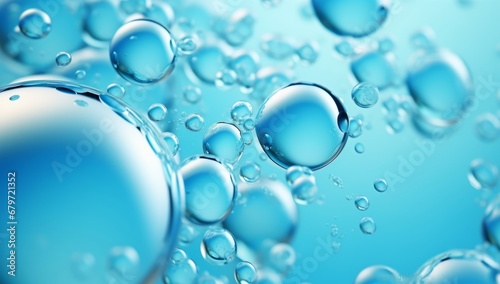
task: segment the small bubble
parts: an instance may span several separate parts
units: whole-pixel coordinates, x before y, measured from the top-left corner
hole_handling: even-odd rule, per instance
[[[174,134],[170,132],[166,132],[162,134],[163,138],[170,150],[173,156],[174,154],[174,156],[178,153],[180,146],[180,145],[178,137]]]
[[[282,1],[283,0],[262,0],[260,1],[264,7],[269,8],[274,8],[279,5]]]
[[[245,101],[237,101],[239,102],[234,103],[231,109],[231,117],[235,123],[240,124],[241,124],[248,119],[249,119],[252,114],[252,107],[250,103]]]
[[[259,165],[255,163],[250,161],[243,164],[240,169],[240,177],[243,181],[251,183],[256,181],[260,178],[261,169]]]
[[[385,179],[377,179],[376,181],[375,179],[374,186],[375,190],[379,192],[384,192],[388,189],[388,185]]]
[[[167,108],[162,104],[156,103],[152,105],[151,105],[148,110],[148,117],[151,121],[155,121],[156,122],[162,121],[166,118],[167,114]]]
[[[361,154],[365,152],[365,148],[364,144],[357,142],[359,143],[356,143],[354,148],[355,148],[356,153]]]
[[[111,250],[110,259],[110,271],[112,276],[120,280],[132,280],[137,277],[136,273],[139,265],[139,256],[137,252],[134,248],[130,247],[115,247]]]
[[[55,59],[57,66],[62,67],[69,65],[71,62],[72,58],[70,54],[66,52],[60,52],[56,55],[56,59]]]
[[[176,248],[172,253],[170,259],[173,264],[178,264],[188,259],[187,255],[182,249]]]
[[[235,164],[240,158],[244,149],[244,143],[242,139],[241,132],[235,125],[224,122],[218,122],[209,128],[203,138],[203,150],[205,154],[210,154],[216,156],[230,164]]]
[[[40,10],[36,9],[29,9],[20,14],[18,25],[20,30],[22,34],[29,38],[34,39],[40,39],[46,37],[49,33],[51,29],[51,18],[44,12]]]
[[[197,38],[194,36],[188,35],[186,35],[177,40],[178,46],[177,44],[179,54],[184,55],[190,55],[196,52],[197,49],[199,45]]]
[[[242,139],[245,145],[251,145],[253,142],[253,133],[249,131],[247,132],[242,132]]]
[[[286,243],[278,243],[272,247],[269,253],[269,262],[274,269],[279,272],[285,273],[291,269],[295,263],[296,259],[296,253],[292,246]]]
[[[200,88],[196,86],[186,86],[183,91],[183,96],[186,101],[192,104],[194,104],[200,101],[202,92]]]
[[[211,229],[206,232],[201,243],[201,253],[204,259],[208,262],[212,264],[219,265],[224,265],[229,263],[233,261],[236,256],[237,248],[236,243],[233,237],[227,230],[221,229]]]
[[[486,113],[477,117],[475,126],[477,135],[484,141],[493,141],[497,139],[500,135],[500,120],[494,115],[490,113]]]
[[[350,119],[348,133],[350,138],[356,138],[360,136],[361,136],[363,128],[363,120],[359,117],[355,117]]]
[[[261,50],[269,57],[273,59],[279,60],[283,60],[289,58],[295,54],[295,45],[291,39],[280,35],[274,34],[268,34],[263,36],[261,44]]]
[[[249,118],[245,120],[243,124],[244,128],[248,131],[252,131],[255,127],[255,120],[253,118]]]
[[[11,101],[15,101],[19,99],[21,97],[18,95],[13,95],[8,99]]]
[[[204,128],[204,117],[199,114],[191,114],[186,117],[185,126],[188,130],[195,132],[197,132]]]
[[[367,82],[362,82],[355,86],[352,91],[351,94],[353,100],[359,107],[364,108],[368,108],[372,107],[377,103],[379,96],[379,91],[377,87]]]
[[[120,98],[123,97],[126,91],[125,90],[120,84],[113,83],[107,86],[107,93],[111,94],[112,96]]]
[[[340,188],[343,188],[343,182],[341,178],[337,176],[335,176],[331,174],[330,173],[329,178],[333,183],[336,186]]]
[[[316,61],[319,56],[319,45],[315,42],[308,42],[310,43],[306,43],[299,47],[296,51],[296,53],[300,59],[304,62],[308,64],[312,64]]]
[[[361,219],[359,227],[364,234],[370,234],[368,235],[374,234],[376,230],[376,226],[374,221],[372,218],[368,217],[365,217]]]
[[[334,46],[335,51],[344,57],[349,57],[353,55],[354,55],[355,51],[354,48],[349,41],[345,40],[342,40]]]
[[[215,76],[215,84],[217,87],[222,89],[227,88],[232,86],[236,83],[237,77],[236,73],[232,70],[228,69],[224,69],[219,71],[218,71]]]
[[[76,71],[75,72],[75,77],[77,80],[81,80],[85,79],[86,75],[86,71],[84,70],[78,70]]]
[[[252,263],[244,261],[238,263],[235,268],[234,274],[236,281],[240,284],[248,284],[253,283],[256,281],[257,277],[257,271],[255,267]]]
[[[481,159],[477,159],[471,162],[470,169],[468,176],[469,181],[472,186],[477,189],[491,189],[495,187],[499,179],[499,173],[498,169],[495,165],[488,161]]]
[[[74,103],[78,106],[83,107],[87,107],[88,105],[89,104],[85,101],[81,100],[75,100]]]
[[[434,44],[435,38],[435,34],[433,30],[427,27],[413,33],[410,38],[410,41],[413,46],[418,49],[428,49],[433,47],[435,43]]]
[[[368,209],[370,204],[370,203],[367,197],[363,196],[357,196],[354,202],[357,209],[361,211],[364,211]]]

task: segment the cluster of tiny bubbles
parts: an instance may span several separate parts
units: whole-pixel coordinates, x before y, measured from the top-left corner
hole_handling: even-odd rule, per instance
[[[233,12],[229,18],[225,18],[219,17],[215,22],[213,27],[216,34],[228,44],[234,47],[241,46],[252,36],[254,27],[255,20],[250,11],[242,8],[237,10]]]
[[[28,9],[22,13],[19,18],[18,27],[22,34],[27,37],[33,39],[40,39],[46,37],[49,33],[51,29],[51,18],[45,12],[38,9]]]
[[[242,259],[251,259],[255,257],[265,249],[265,244],[269,242],[277,243],[289,241],[295,232],[298,220],[297,209],[290,192],[285,184],[277,180],[266,179],[261,177],[258,181],[251,183],[242,182],[237,185],[240,193],[239,200],[234,206],[232,211],[223,223],[223,226],[233,234],[237,241],[240,250],[238,256]]]
[[[109,260],[109,274],[110,279],[117,280],[118,283],[122,283],[124,281],[128,282],[132,281],[137,281],[138,276],[137,274],[140,260],[140,256],[134,248],[130,247],[113,247],[110,253]]]
[[[477,134],[481,140],[488,142],[496,140],[500,135],[500,122],[499,118],[495,115],[491,113],[487,113],[480,115],[476,118],[475,125],[475,129]]]
[[[376,179],[373,184],[374,188],[377,192],[385,192],[388,188],[388,184],[386,180],[384,179]]]
[[[306,205],[311,203],[315,200],[317,195],[318,189],[316,185],[316,180],[312,172],[309,168],[301,166],[292,166],[287,169],[286,174],[286,178],[287,182],[291,188],[292,194],[296,203],[302,205]]]
[[[83,22],[84,38],[87,44],[98,47],[104,46],[109,43],[115,33],[123,23],[124,19],[115,5],[112,1],[95,1],[91,2],[87,2],[85,7],[86,9],[86,15]]]
[[[242,50],[235,53],[232,57],[228,63],[228,67],[236,73],[238,84],[240,84],[243,92],[247,92],[252,89],[255,83],[256,79],[256,74],[259,68],[260,64],[260,56],[255,52],[251,52]]]
[[[402,99],[395,95],[393,95],[382,102],[386,115],[385,119],[387,124],[386,127],[387,132],[391,134],[395,134],[400,132],[404,129],[406,117],[413,112],[413,105],[409,99]]]
[[[249,183],[256,182],[260,177],[261,171],[261,167],[256,163],[252,161],[247,161],[241,165],[239,175],[241,180]]]
[[[469,171],[468,175],[468,179],[470,183],[474,188],[479,190],[482,189],[493,189],[497,185],[499,178],[499,172],[497,166],[490,162],[484,159],[476,159],[471,162]]]
[[[173,156],[177,155],[178,152],[180,148],[180,143],[178,138],[174,133],[168,132],[166,132],[162,134],[163,139],[170,150]]]
[[[347,40],[345,38],[334,45],[334,48],[337,53],[344,57],[349,57],[354,55],[355,54],[355,50],[351,43]]]
[[[435,34],[433,30],[427,27],[413,33],[410,38],[410,41],[414,48],[421,49],[431,49],[435,48]]]
[[[378,30],[385,21],[389,13],[389,9],[390,1],[384,0],[312,0],[313,7],[318,19],[323,25],[327,29],[334,33],[342,36],[363,37],[368,35]]]
[[[185,87],[184,86],[183,93],[184,100],[188,102],[188,103],[195,104],[201,100],[202,96],[202,90],[198,86],[194,86],[190,85]]]
[[[156,122],[163,121],[167,116],[167,109],[164,104],[159,103],[155,103],[151,105],[148,110],[148,118],[152,121]]]
[[[251,95],[254,99],[259,100],[264,100],[270,96],[268,95],[273,93],[277,90],[286,86],[291,83],[293,75],[288,72],[282,71],[282,70],[270,67],[263,67],[257,72],[255,81]]]
[[[350,67],[353,74],[358,82],[369,82],[380,90],[384,89],[392,85],[396,76],[396,70],[394,57],[392,53],[382,53],[376,50],[371,50],[357,56],[351,61]]]
[[[210,84],[215,84],[217,74],[220,70],[222,66],[226,66],[227,58],[225,52],[219,47],[215,45],[203,45],[192,55],[188,59],[189,65],[193,73],[197,78],[203,82]]]
[[[291,270],[295,263],[296,259],[296,253],[293,247],[286,243],[278,243],[273,245],[268,254],[267,264],[276,271],[282,274],[285,274]]]
[[[351,96],[356,105],[362,108],[369,108],[374,106],[378,102],[379,96],[379,91],[377,87],[372,84],[368,82],[361,82],[354,87],[351,92]]]
[[[223,220],[230,212],[233,206],[237,188],[231,169],[218,159],[210,156],[194,156],[184,161],[181,165],[180,172],[184,182],[185,196],[185,217],[193,223],[203,225],[213,225]]]
[[[498,194],[497,197],[490,203],[486,209],[485,214],[483,218],[482,223],[484,237],[489,243],[493,245],[500,250],[500,197]]]
[[[431,125],[442,127],[446,127],[458,122],[463,115],[470,103],[473,86],[471,76],[467,67],[463,61],[456,55],[446,50],[438,49],[417,52],[409,66],[406,82],[410,94],[414,100],[417,106],[417,118]]]
[[[225,162],[231,164],[235,164],[242,156],[244,148],[244,144],[240,130],[233,124],[224,122],[217,122],[208,129],[203,138],[203,149],[204,153],[216,156]]]
[[[77,80],[81,80],[85,79],[86,75],[87,75],[85,70],[82,70],[80,69],[75,71],[75,77]]]
[[[296,44],[291,38],[284,36],[280,34],[266,34],[262,36],[260,47],[263,53],[270,58],[278,60],[283,60],[292,57],[295,53],[296,48]]]
[[[67,52],[61,52],[57,53],[55,60],[57,66],[62,67],[64,67],[70,64],[72,60],[72,55]]]
[[[363,131],[363,120],[361,116],[357,116],[355,117],[350,118],[349,122],[349,126],[348,133],[349,137],[354,138],[360,137]]]
[[[357,196],[354,202],[357,209],[361,211],[366,211],[369,207],[370,203],[367,197],[365,196]]]
[[[111,95],[115,97],[120,98],[124,96],[126,92],[125,88],[121,85],[116,83],[112,83],[107,86],[106,92]]]
[[[200,40],[196,34],[191,34],[193,35],[184,35],[180,36],[177,40],[177,44],[178,54],[180,55],[187,56],[191,55],[196,52],[196,51],[200,45]]]
[[[225,265],[233,261],[236,256],[237,250],[237,246],[235,240],[231,234],[227,230],[220,228],[215,228],[207,230],[204,236],[200,247],[202,256],[208,263],[218,265]]]
[[[309,64],[311,64],[315,63],[319,56],[319,44],[313,41],[309,42],[307,42],[301,45],[297,48],[295,52],[296,54],[302,62]]]
[[[362,233],[365,234],[371,235],[375,233],[376,229],[376,225],[374,220],[370,217],[365,217],[361,219],[359,226]]]
[[[193,260],[188,258],[187,254],[180,248],[175,249],[170,258],[170,262],[165,271],[163,276],[163,280],[165,284],[179,284],[192,283],[196,280],[197,274],[197,267]]]
[[[253,111],[252,106],[249,102],[245,101],[236,101],[238,102],[234,103],[231,109],[231,117],[234,122],[240,125],[244,123],[248,119],[252,116]]]
[[[238,284],[250,284],[254,283],[257,279],[257,270],[253,264],[249,262],[245,261],[241,261],[236,265],[234,273],[235,280],[236,280]]]
[[[136,13],[143,13],[147,11],[151,6],[153,1],[149,0],[120,0],[119,8],[125,13],[129,15]]]
[[[237,81],[237,76],[236,72],[230,69],[224,68],[216,72],[215,79],[215,86],[221,89],[227,89],[233,86]]]
[[[395,44],[393,39],[389,37],[385,37],[387,38],[380,39],[378,42],[378,48],[379,52],[386,53],[393,51],[395,47]]]
[[[329,164],[338,156],[347,142],[349,123],[348,116],[340,100],[326,88],[315,84],[303,83],[294,83],[276,91],[262,105],[257,115],[255,129],[259,142],[266,153],[275,163],[284,168],[296,165],[306,166],[313,170],[319,169]]]
[[[168,30],[161,25],[153,21],[145,19],[138,19],[126,23],[117,30],[112,39],[110,44],[109,53],[111,62],[116,71],[124,78],[132,83],[139,84],[151,84],[156,83],[164,79],[172,72],[174,68],[177,50],[176,43]]]
[[[344,187],[343,182],[341,178],[332,174],[329,175],[329,180],[331,180],[334,185],[340,188],[343,188]]]
[[[453,250],[437,255],[420,267],[412,283],[422,284],[423,283],[448,283],[452,278],[455,283],[475,283],[494,284],[500,281],[499,269],[498,264],[485,254],[471,250]]]
[[[189,130],[195,132],[197,132],[203,129],[205,122],[203,116],[200,114],[194,113],[187,115],[185,122],[185,127]]]
[[[363,143],[357,142],[359,143],[356,143],[354,148],[356,152],[356,153],[361,154],[365,152],[365,147]]]
[[[397,271],[390,267],[383,265],[374,265],[365,268],[358,274],[353,284],[375,284],[380,283],[380,284],[384,283],[393,284],[404,283],[401,275]]]
[[[0,99],[7,102],[1,112],[3,120],[23,122],[3,125],[2,136],[8,138],[0,146],[0,153],[7,163],[21,172],[35,173],[35,177],[22,182],[29,190],[17,193],[16,205],[33,209],[28,211],[19,211],[17,217],[24,221],[26,236],[17,240],[18,245],[27,249],[16,253],[18,264],[26,268],[27,273],[16,275],[19,283],[74,283],[77,276],[67,262],[73,254],[92,252],[94,267],[86,282],[101,283],[107,278],[116,279],[113,283],[127,281],[137,283],[153,277],[163,269],[163,265],[156,261],[170,253],[180,220],[179,175],[174,172],[172,158],[153,147],[151,141],[157,139],[161,143],[161,137],[152,124],[121,101],[110,96],[71,82],[43,80],[39,81],[26,81],[7,86],[0,93]],[[58,225],[68,220],[81,224],[78,229]],[[55,201],[64,214],[53,215],[51,209]],[[142,124],[130,124],[130,119],[142,120]],[[31,115],[20,117],[28,108]],[[39,238],[58,242],[38,242]],[[41,163],[27,163],[31,159],[35,159]],[[33,125],[42,127],[35,132]],[[44,198],[37,197],[35,192],[42,194]]]

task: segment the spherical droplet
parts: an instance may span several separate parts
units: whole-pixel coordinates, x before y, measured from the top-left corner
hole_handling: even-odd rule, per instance
[[[498,182],[499,178],[499,172],[497,166],[486,160],[482,159],[476,159],[471,162],[470,169],[468,176],[469,181],[472,186],[477,189],[491,189],[495,187]]]
[[[493,141],[497,139],[500,135],[500,121],[498,117],[491,113],[487,113],[477,117],[475,126],[476,132],[480,139],[484,141]]]
[[[388,188],[388,184],[386,180],[384,179],[379,179],[375,180],[373,185],[376,191],[381,192],[385,192]]]
[[[200,88],[196,86],[186,86],[183,91],[183,95],[185,100],[190,103],[194,104],[201,100],[201,96],[202,92]]]
[[[174,157],[178,152],[180,147],[180,143],[178,137],[174,134],[170,132],[166,132],[162,134],[163,138],[164,142],[165,141],[171,152]]]
[[[357,209],[361,211],[364,211],[368,209],[370,204],[370,203],[367,197],[363,196],[357,196],[354,202]]]
[[[261,169],[259,165],[255,163],[250,161],[243,164],[240,169],[240,177],[243,181],[248,182],[254,182],[258,180],[260,176],[261,170]]]
[[[355,86],[352,91],[351,96],[353,100],[359,107],[364,108],[368,108],[372,107],[377,103],[379,96],[379,92],[377,87],[367,82],[362,82]]]
[[[361,219],[359,226],[361,230],[364,234],[370,234],[368,235],[374,234],[376,230],[376,226],[374,221],[372,218],[368,217],[365,217]]]
[[[362,37],[370,34],[376,31],[385,21],[389,13],[389,1],[379,0],[312,0],[312,4],[315,12],[319,20],[327,29],[336,34],[343,36]]]
[[[236,193],[236,186],[234,178],[230,169],[219,160],[215,158],[207,156],[194,156],[183,162],[180,171],[182,177],[184,181],[185,195],[186,217],[191,221],[197,224],[206,225],[210,225],[215,224],[225,219],[232,209]]]
[[[20,14],[19,21],[18,25],[21,33],[27,37],[34,39],[40,39],[46,37],[49,33],[51,29],[51,18],[43,11],[36,9],[29,9]]]
[[[184,55],[190,55],[196,52],[197,49],[199,45],[197,38],[194,36],[188,35],[186,35],[178,39],[177,44],[178,42],[178,50],[179,54]]]
[[[234,165],[239,159],[243,153],[244,145],[240,130],[233,124],[222,122],[218,122],[210,127],[207,131],[203,139],[203,149],[205,154],[210,154],[216,156],[226,162]]]
[[[192,71],[197,78],[203,82],[211,84],[215,84],[216,79],[216,74],[220,71],[221,67],[226,66],[226,56],[222,50],[218,46],[208,45],[204,45],[196,51],[193,55],[189,57],[188,61]]]
[[[369,82],[374,86],[381,90],[390,86],[394,81],[396,74],[394,59],[391,53],[384,54],[378,51],[369,51],[362,54],[353,59],[350,66],[353,74],[358,82]]]
[[[381,284],[385,283],[390,284],[403,283],[403,279],[397,271],[387,266],[381,265],[376,265],[367,267],[360,272],[355,279],[354,284],[377,284],[377,283]]]
[[[212,264],[219,265],[224,265],[234,260],[236,256],[237,248],[236,243],[233,237],[227,230],[221,229],[211,229],[206,232],[203,238],[201,245],[201,252],[204,259],[208,262]]]
[[[196,114],[191,114],[186,117],[185,125],[188,130],[195,132],[200,131],[204,126],[204,119],[202,115],[194,113]]]
[[[235,278],[236,281],[240,284],[251,284],[255,282],[257,278],[257,271],[255,267],[252,263],[244,261],[242,261],[236,265],[234,274]]]
[[[113,83],[107,86],[107,93],[108,93],[115,97],[120,98],[124,96],[125,92],[126,92],[124,87],[119,84]]]
[[[110,46],[110,59],[116,71],[124,78],[132,83],[141,84],[151,84],[156,83],[164,79],[173,71],[176,55],[176,44],[169,31],[161,25],[153,21],[144,19],[137,19],[129,22],[120,27],[116,32],[112,39]]]
[[[329,91],[321,86],[313,84],[295,83],[278,90],[262,104],[257,117],[256,132],[260,143],[267,155],[278,165],[285,168],[295,165],[306,166],[313,170],[319,169],[330,163],[339,155],[347,140],[348,116],[340,100]]]
[[[223,69],[219,71],[218,71],[215,76],[215,85],[219,88],[224,89],[232,86],[236,83],[237,77],[236,73],[232,70],[228,69]]]
[[[355,117],[350,119],[348,133],[349,137],[354,138],[360,137],[363,132],[363,120],[360,118],[362,117]]]
[[[291,269],[295,263],[296,259],[296,255],[295,251],[293,247],[286,243],[278,243],[273,246],[270,251],[268,257],[268,261],[271,266],[277,271],[281,273],[285,273]]]
[[[482,222],[483,231],[485,239],[490,243],[500,249],[500,197],[498,196],[487,206]]]
[[[75,104],[78,106],[83,107],[87,107],[88,105],[88,103],[86,101],[82,100],[75,100]]]
[[[184,251],[178,249],[176,260],[173,259],[175,252],[171,258],[171,262],[168,266],[164,273],[164,280],[166,284],[177,284],[194,283],[197,276],[197,268],[196,264],[192,260],[188,258]],[[180,259],[179,257],[184,257],[184,259]]]
[[[15,101],[19,99],[21,97],[18,95],[13,95],[9,97],[10,102],[11,101]]]
[[[253,111],[250,103],[245,101],[239,101],[235,103],[234,103],[231,109],[231,117],[235,123],[240,124],[241,124],[246,120],[251,117]]]
[[[66,66],[70,64],[72,60],[72,58],[70,54],[66,52],[60,52],[56,55],[56,59],[55,59],[57,66],[62,67]]]
[[[109,264],[109,269],[112,277],[118,280],[125,281],[129,280],[136,278],[136,274],[138,269],[140,259],[138,253],[134,248],[130,247],[114,247],[111,251],[110,255]]]
[[[355,151],[359,154],[361,154],[365,152],[365,147],[363,143],[359,143],[359,142],[355,144]]]
[[[159,103],[154,103],[156,104],[151,105],[148,110],[148,116],[151,121],[155,121],[156,122],[162,121],[166,118],[167,114],[167,109],[164,105]]]

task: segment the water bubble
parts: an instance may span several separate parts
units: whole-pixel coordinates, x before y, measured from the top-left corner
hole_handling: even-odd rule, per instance
[[[261,49],[264,53],[264,54],[273,59],[282,60],[290,57],[295,54],[295,45],[291,39],[281,35],[273,34],[267,34],[262,37],[261,45]]]
[[[95,266],[95,256],[89,253],[77,253],[72,256],[72,264],[71,262],[73,272],[78,278],[83,280],[88,279],[88,278],[92,273]]]
[[[59,52],[56,56],[55,60],[57,65],[57,66],[62,67],[66,66],[70,64],[72,60],[72,58],[70,54],[66,52]]]
[[[182,249],[176,248],[172,253],[170,259],[173,264],[178,264],[188,259],[187,255]]]
[[[364,211],[368,209],[370,204],[370,203],[367,197],[363,196],[357,196],[354,202],[357,209],[361,211]]]
[[[204,259],[208,262],[212,264],[219,265],[224,265],[229,263],[234,260],[236,256],[237,248],[236,243],[233,237],[227,230],[221,229],[211,229],[206,232],[203,238],[201,245],[201,252]]]
[[[235,123],[240,124],[241,124],[245,121],[251,116],[253,111],[250,103],[245,101],[239,101],[234,104],[233,105],[231,109],[231,117]]]
[[[260,69],[257,73],[255,82],[253,86],[252,95],[255,98],[259,100],[264,100],[269,97],[269,95],[273,93],[280,88],[284,87],[290,83],[292,75],[288,72],[281,71],[281,70],[270,67],[265,67]]]
[[[198,49],[196,53],[189,57],[188,61],[192,71],[197,78],[205,83],[214,84],[216,80],[216,74],[220,71],[221,67],[225,66],[227,61],[226,56],[222,50],[218,46],[208,45],[204,45]]]
[[[237,127],[232,124],[223,122],[218,122],[210,127],[205,134],[203,141],[203,150],[205,154],[210,154],[216,156],[226,162],[234,165],[240,158],[244,149],[244,144],[242,139],[241,132]]]
[[[171,152],[174,157],[178,152],[180,147],[180,143],[178,137],[174,134],[170,132],[167,132],[162,134],[164,142],[165,141]]]
[[[250,131],[254,130],[255,126],[255,120],[253,118],[250,118],[246,119],[243,123],[244,128],[248,131]]]
[[[469,104],[471,97],[473,85],[468,68],[460,58],[451,52],[444,50],[422,52],[414,56],[413,62],[410,65],[406,81],[410,93],[418,107],[418,116],[432,125],[444,127],[456,123],[463,115]]]
[[[261,169],[259,165],[253,162],[250,161],[243,164],[240,169],[240,177],[243,181],[251,183],[256,181],[260,178]]]
[[[118,9],[112,1],[100,1],[96,2],[88,2],[86,5],[87,13],[83,25],[84,30],[89,37],[86,41],[90,44],[96,43],[99,46],[106,44],[111,40],[115,32],[119,29],[123,22],[123,19],[120,14]]]
[[[239,244],[245,245],[252,250],[257,251],[264,249],[266,243],[270,241],[276,243],[289,241],[295,231],[297,222],[297,209],[290,192],[284,184],[276,180],[268,180],[261,177],[257,182],[251,183],[240,183],[238,187],[240,194],[240,202],[236,203],[231,213],[223,223],[224,227],[232,232]]]
[[[236,194],[236,186],[235,181],[230,169],[218,159],[207,156],[193,156],[182,163],[180,171],[182,177],[184,181],[186,204],[186,217],[191,221],[197,224],[206,225],[211,225],[220,222],[230,213]]]
[[[470,169],[468,176],[469,181],[472,186],[477,189],[491,189],[495,187],[498,182],[499,178],[499,173],[498,169],[495,165],[488,161],[481,159],[476,159],[471,162]]]
[[[124,87],[119,84],[113,83],[107,86],[107,93],[108,93],[115,97],[120,98],[124,96],[126,91]]]
[[[390,38],[385,38],[378,41],[378,48],[379,52],[386,53],[387,53],[394,50],[395,45],[394,41]]]
[[[353,100],[359,107],[364,108],[369,108],[374,106],[377,102],[379,97],[379,93],[378,88],[370,83],[366,82],[363,82],[356,85],[351,92],[351,96]]]
[[[500,248],[500,197],[497,196],[488,206],[486,209],[485,214],[482,221],[482,224],[484,236],[487,241],[492,244],[498,248]]]
[[[319,45],[315,42],[308,42],[297,48],[296,53],[300,59],[304,62],[308,64],[312,64],[316,61],[319,56]]]
[[[490,113],[485,114],[481,115],[476,118],[475,126],[476,132],[480,138],[484,141],[492,141],[497,139],[500,135],[500,121],[498,117]]]
[[[88,103],[86,101],[82,100],[76,100],[74,101],[77,106],[83,107],[87,107],[88,105]]]
[[[372,218],[368,217],[365,217],[361,219],[359,226],[361,230],[364,234],[370,234],[368,235],[374,234],[376,230],[376,226],[374,221]]]
[[[81,80],[85,79],[86,75],[86,71],[84,70],[78,70],[76,71],[75,72],[75,77],[77,80]]]
[[[155,103],[150,106],[148,110],[148,118],[152,121],[153,121],[157,122],[162,121],[166,118],[167,114],[167,109],[164,105],[159,103]]]
[[[451,280],[457,283],[479,283],[490,284],[498,283],[499,268],[496,262],[486,255],[475,251],[469,251],[455,250],[437,255],[423,265],[416,274],[415,283],[446,283]]]
[[[268,8],[274,8],[279,5],[282,1],[283,0],[261,0],[262,5]]]
[[[249,132],[243,132],[242,135],[242,139],[245,145],[251,145],[253,142],[253,133],[248,131]]]
[[[315,177],[312,174],[312,172],[309,168],[300,166],[293,166],[287,169],[286,176],[287,181],[291,188],[293,196],[297,204],[306,205],[311,203],[315,200],[318,189],[317,189]]]
[[[365,148],[364,144],[358,142],[358,143],[355,144],[355,151],[359,154],[361,154],[365,152]]]
[[[9,100],[11,101],[15,101],[19,99],[21,97],[18,95],[14,95],[10,96]]]
[[[257,271],[255,267],[252,263],[244,261],[242,261],[237,264],[235,268],[234,277],[235,275],[235,280],[240,284],[251,284],[255,282],[257,278]]]
[[[381,192],[385,192],[388,188],[388,184],[386,180],[384,179],[379,179],[375,180],[373,185],[376,191]]]
[[[285,168],[295,165],[306,166],[314,170],[324,167],[331,162],[339,155],[347,140],[348,117],[341,101],[328,90],[318,85],[301,83],[294,83],[277,91],[263,103],[257,116],[256,132],[260,143],[267,155],[278,165]]]
[[[221,18],[217,19],[214,25],[214,29],[217,34],[230,45],[235,47],[243,45],[253,34],[253,28],[255,20],[251,13],[248,9],[241,8],[236,10],[230,15],[229,19],[225,18]]]
[[[292,246],[286,243],[278,243],[273,246],[269,252],[268,261],[272,268],[281,273],[285,273],[291,269],[295,263],[296,259],[296,255],[295,251]]]
[[[146,12],[151,6],[152,2],[151,0],[120,0],[120,9],[127,14],[142,13]]]
[[[376,31],[385,21],[389,13],[389,1],[379,0],[313,0],[312,2],[315,13],[320,21],[327,29],[336,34],[343,36],[362,37],[370,34]]]
[[[194,53],[195,53],[199,46],[200,45],[196,36],[192,35],[187,35],[180,37],[177,41],[177,46],[179,54],[184,55],[190,55]]]
[[[156,83],[164,79],[173,71],[176,55],[176,44],[170,33],[167,29],[156,22],[144,19],[137,19],[129,22],[120,27],[113,36],[110,46],[110,59],[116,71],[124,78],[132,83],[141,84],[151,84]]]
[[[237,77],[236,73],[232,70],[228,69],[223,69],[219,71],[218,71],[215,76],[215,85],[219,88],[224,89],[232,86],[236,83]]]
[[[375,265],[367,267],[360,272],[357,276],[354,282],[356,284],[364,284],[391,283],[389,284],[403,283],[403,279],[397,271],[387,266],[381,265]]]
[[[355,51],[353,47],[350,42],[346,40],[343,40],[336,44],[335,43],[334,49],[341,55],[345,57],[349,57],[355,54]]]
[[[417,31],[411,35],[410,41],[412,45],[416,48],[421,49],[430,49],[434,47],[435,43],[434,44],[435,38],[435,34],[433,30],[429,28],[424,28],[422,29]]]
[[[199,87],[195,86],[186,86],[183,91],[183,95],[185,100],[190,103],[194,104],[200,101],[201,99],[201,90]]]
[[[360,137],[363,131],[363,120],[360,118],[362,117],[355,117],[350,119],[348,133],[349,137],[354,138]]]
[[[147,18],[152,20],[156,22],[169,29],[171,28],[174,22],[175,17],[174,12],[172,8],[168,3],[159,1],[153,1],[147,10],[144,14]]]
[[[238,83],[244,88],[249,89],[253,88],[256,80],[256,74],[259,68],[260,63],[260,59],[257,53],[245,51],[241,51],[236,53],[228,63],[228,67],[236,72],[237,78]]]
[[[379,89],[383,89],[389,86],[393,83],[396,73],[394,61],[392,54],[388,53],[388,54],[381,53],[377,51],[370,51],[355,57],[351,63],[351,70],[358,82],[369,82]]]
[[[291,186],[296,182],[297,182],[300,177],[307,176],[311,176],[314,174],[313,173],[309,168],[301,166],[292,166],[287,169],[286,173],[286,177],[287,183]]]
[[[184,221],[179,231],[179,243],[182,245],[188,245],[192,243],[192,242],[196,237],[198,233],[195,227],[186,221]]]
[[[186,117],[185,125],[188,130],[196,132],[201,130],[204,126],[204,117],[199,114],[191,114]]]
[[[114,247],[110,253],[109,266],[110,272],[113,278],[120,280],[126,280],[130,281],[136,279],[139,262],[139,256],[137,252],[134,248],[130,247]]]
[[[22,34],[29,38],[34,39],[40,39],[46,37],[49,33],[51,29],[51,18],[43,11],[36,9],[29,9],[20,14],[18,26]]]
[[[341,178],[337,176],[335,176],[332,174],[329,175],[329,180],[331,180],[335,186],[340,187],[338,188],[343,188],[343,182]]]
[[[184,251],[180,249],[176,249],[172,255],[171,262],[168,266],[164,273],[164,282],[167,284],[177,284],[194,283],[197,276],[197,268],[195,263],[190,259],[189,259]]]

